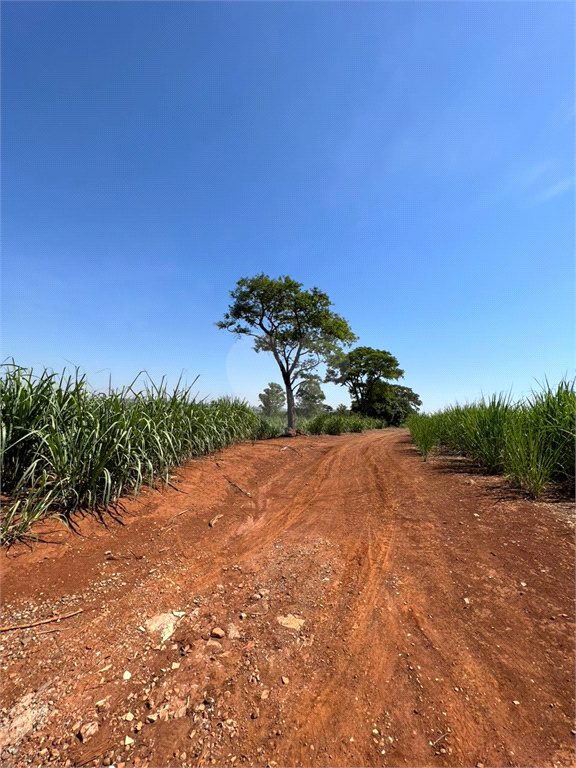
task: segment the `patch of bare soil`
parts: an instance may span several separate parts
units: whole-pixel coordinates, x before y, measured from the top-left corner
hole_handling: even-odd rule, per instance
[[[574,766],[574,531],[567,504],[531,503],[509,494],[503,480],[485,477],[445,458],[422,463],[404,430],[393,429],[357,435],[267,441],[237,446],[178,471],[174,489],[128,501],[119,521],[83,519],[76,535],[52,522],[38,529],[44,540],[30,548],[20,543],[2,554],[2,625],[28,624],[57,615],[74,614],[60,620],[2,633],[2,723],[0,747],[3,766],[340,766]]]

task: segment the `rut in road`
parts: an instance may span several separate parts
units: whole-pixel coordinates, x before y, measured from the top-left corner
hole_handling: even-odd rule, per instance
[[[574,544],[570,526],[551,504],[532,504],[504,494],[503,481],[470,474],[471,468],[439,460],[422,464],[405,431],[393,429],[357,435],[311,438],[280,440],[237,446],[179,471],[179,493],[152,494],[126,506],[125,527],[106,530],[89,519],[82,523],[83,537],[58,532],[59,544],[39,544],[30,552],[18,547],[2,560],[5,622],[63,612],[62,603],[85,610],[50,635],[32,629],[2,636],[9,677],[4,685],[3,758],[34,766],[41,748],[45,765],[98,765],[122,762],[132,766],[239,765],[277,766],[512,765],[573,765],[574,658]],[[178,610],[173,635],[164,643],[145,627],[150,617]],[[36,716],[34,725],[18,719],[22,700]],[[277,621],[291,615],[303,621],[291,628]],[[215,626],[224,628],[225,638],[209,637]],[[231,478],[249,497],[229,485]],[[222,514],[212,529],[206,523]]]

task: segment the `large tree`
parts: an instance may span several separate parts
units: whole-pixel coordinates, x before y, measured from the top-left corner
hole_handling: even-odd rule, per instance
[[[299,381],[304,380],[319,364],[356,339],[345,319],[330,310],[332,303],[327,295],[314,286],[311,290],[303,290],[302,284],[285,275],[275,280],[262,273],[252,278],[241,278],[231,293],[232,301],[222,320],[216,323],[218,327],[239,335],[253,336],[255,352],[266,351],[272,353],[280,369],[286,391],[288,430],[295,427],[295,410],[294,391]]]
[[[260,407],[262,415],[267,416],[272,416],[280,413],[284,406],[286,401],[286,397],[283,387],[279,384],[271,381],[268,386],[259,396],[261,403]]]
[[[351,396],[354,409],[363,413],[371,399],[373,390],[377,383],[386,380],[394,380],[402,377],[404,372],[399,368],[397,359],[387,351],[374,349],[369,347],[358,347],[348,352],[338,351],[329,360],[325,382],[332,382],[346,386]]]

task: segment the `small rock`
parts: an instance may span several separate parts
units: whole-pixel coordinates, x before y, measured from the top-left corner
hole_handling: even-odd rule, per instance
[[[290,681],[288,677],[284,676],[282,676],[281,680],[284,685],[288,685]]]
[[[243,612],[239,614],[239,618],[242,620],[243,620],[247,618],[247,614]]]
[[[145,622],[145,626],[149,633],[153,635],[159,636],[160,642],[162,643],[169,639],[174,632],[179,618],[172,613],[165,613],[163,614],[157,614]]]
[[[305,622],[305,620],[297,617],[291,614],[286,615],[288,616],[277,616],[278,623],[287,628],[293,629],[300,630]]]
[[[219,627],[215,627],[211,632],[211,637],[221,639],[225,637],[226,635],[225,631],[221,628]]]
[[[133,713],[129,712],[124,716],[124,720],[131,722],[134,720],[134,716]]]
[[[126,680],[127,680],[131,679],[132,675],[129,671],[125,671],[123,674],[123,679]]]
[[[240,632],[238,628],[233,624],[229,624],[227,628],[228,632],[228,637],[233,640],[236,639],[240,638]]]
[[[269,690],[263,690],[260,697],[263,701],[264,700],[268,699],[270,692]]]
[[[83,743],[85,742],[98,731],[100,725],[96,722],[90,722],[80,728],[79,732],[80,738]]]
[[[158,718],[159,715],[157,713],[153,713],[149,715],[148,715],[146,719],[146,722],[151,723],[155,723]]]
[[[218,641],[211,639],[207,641],[206,646],[207,649],[211,649],[214,651],[221,651],[222,649],[222,645]]]
[[[469,598],[465,597],[464,596],[464,600],[463,598],[465,604],[468,605],[470,604],[470,602]]]
[[[517,700],[513,700],[512,704],[513,703],[514,705],[518,705],[521,703]]]
[[[484,768],[484,764],[480,762],[479,761],[476,765],[476,768]]]
[[[259,713],[259,708],[256,707],[252,713],[251,714],[251,718],[254,719],[258,719],[260,712]]]
[[[174,670],[178,669],[180,667],[180,663],[176,662],[173,662],[171,666],[171,669]]]
[[[125,736],[124,743],[125,746],[130,746],[130,745],[134,744],[134,740],[129,736]]]

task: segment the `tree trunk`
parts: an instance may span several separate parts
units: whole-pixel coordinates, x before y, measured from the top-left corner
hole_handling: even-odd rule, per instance
[[[286,377],[284,380],[286,390],[287,408],[287,415],[288,421],[287,430],[295,429],[295,405],[294,396],[291,383]]]

